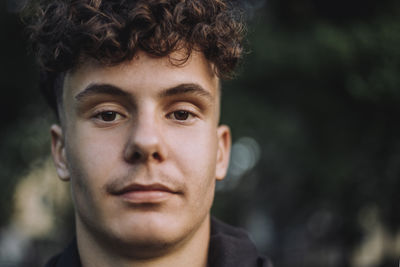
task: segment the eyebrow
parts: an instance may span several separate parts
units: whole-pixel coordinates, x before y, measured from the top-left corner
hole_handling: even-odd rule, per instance
[[[170,97],[178,95],[196,95],[201,96],[207,98],[211,101],[213,100],[213,97],[209,91],[208,91],[198,84],[192,83],[185,83],[167,89],[159,93],[159,97]]]
[[[75,94],[75,99],[80,102],[86,98],[94,95],[103,94],[125,97],[130,97],[129,93],[116,86],[109,84],[103,84],[91,83],[83,90],[76,95]],[[161,98],[166,97],[170,97],[180,95],[196,95],[204,97],[212,101],[213,97],[210,92],[209,92],[201,86],[197,84],[193,83],[184,83],[167,89],[160,92],[158,95]]]
[[[110,84],[99,84],[93,83],[88,85],[85,89],[76,95],[75,98],[77,101],[81,101],[88,97],[95,95],[102,94],[106,94],[116,96],[129,97],[129,93],[121,89],[120,88]]]

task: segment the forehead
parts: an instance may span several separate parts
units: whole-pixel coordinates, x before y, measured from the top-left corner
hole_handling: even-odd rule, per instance
[[[86,60],[75,69],[66,74],[64,82],[64,89],[63,96],[64,100],[68,99],[76,95],[92,83],[103,84],[111,84],[132,93],[151,94],[170,87],[190,83],[199,85],[215,97],[219,97],[219,80],[214,71],[211,63],[206,59],[202,53],[197,52],[193,52],[188,59],[181,65],[182,54],[176,52],[167,57],[159,58],[153,57],[144,52],[139,51],[132,60],[124,62],[118,65],[109,67],[102,65],[95,61],[90,59]]]

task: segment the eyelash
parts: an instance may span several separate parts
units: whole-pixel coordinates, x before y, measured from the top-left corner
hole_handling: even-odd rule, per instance
[[[99,120],[105,123],[111,123],[116,121],[118,117],[119,116],[123,118],[127,117],[117,111],[111,110],[102,110],[97,112],[96,112],[93,117],[94,118]],[[106,115],[106,113],[113,113],[111,114],[107,114],[112,116],[113,116],[113,119],[111,120],[105,120],[102,116]]]
[[[185,122],[191,119],[193,119],[197,116],[192,112],[187,110],[180,109],[182,110],[176,110],[172,112],[167,115],[167,118],[173,119],[173,120],[181,122]],[[185,114],[180,114],[178,115],[182,115],[186,118],[182,119],[178,119],[176,114],[180,112]],[[176,118],[172,118],[173,115]]]

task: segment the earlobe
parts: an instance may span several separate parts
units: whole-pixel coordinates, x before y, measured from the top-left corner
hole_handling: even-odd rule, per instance
[[[66,156],[65,151],[65,146],[63,134],[63,130],[62,130],[61,126],[55,124],[51,126],[51,149],[53,160],[54,161],[57,173],[60,179],[64,181],[69,181],[70,179],[70,174],[68,168]]]
[[[229,127],[225,125],[220,125],[217,130],[218,144],[217,161],[216,170],[216,179],[219,180],[223,180],[226,176],[229,164],[230,153],[231,143],[231,135]]]

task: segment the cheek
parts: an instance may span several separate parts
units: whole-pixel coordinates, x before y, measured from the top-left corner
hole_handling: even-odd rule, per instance
[[[99,221],[106,216],[104,207],[106,204],[104,192],[103,188],[106,183],[115,176],[115,171],[118,163],[120,144],[118,143],[123,138],[117,138],[104,134],[99,135],[96,131],[83,129],[78,128],[68,136],[66,149],[69,169],[71,174],[71,185],[72,195],[76,211],[81,219],[94,225]]]
[[[213,193],[215,182],[215,173],[217,149],[217,139],[216,130],[210,127],[206,130],[202,129],[195,129],[185,132],[178,132],[171,134],[169,151],[172,154],[170,158],[180,170],[182,172],[184,181],[190,194],[197,197],[203,197],[209,192]]]
[[[199,169],[205,171],[204,167],[209,168],[215,167],[217,150],[217,136],[215,127],[208,127],[185,129],[185,131],[179,131],[179,130],[170,132],[165,136],[168,140],[169,147],[168,149],[174,158],[178,158],[181,163],[184,162],[189,169]],[[167,134],[167,131],[163,132]]]
[[[77,127],[77,129],[68,136],[67,155],[69,166],[68,166],[71,172],[71,179],[78,185],[87,185],[85,191],[100,187],[112,176],[112,171],[116,165],[120,155],[120,142],[122,138],[112,138],[111,133],[107,134],[99,134],[94,131],[89,131],[84,128],[81,129]]]

